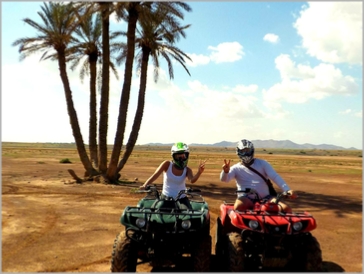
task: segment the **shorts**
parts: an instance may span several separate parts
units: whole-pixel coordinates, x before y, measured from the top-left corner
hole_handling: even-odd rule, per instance
[[[269,199],[276,197],[272,195],[268,195],[261,199],[256,199],[258,198],[254,195],[250,195],[246,193],[241,194],[239,197],[236,198],[239,199],[241,197],[245,197],[252,201],[253,203],[263,200],[268,201],[266,200],[271,200]]]

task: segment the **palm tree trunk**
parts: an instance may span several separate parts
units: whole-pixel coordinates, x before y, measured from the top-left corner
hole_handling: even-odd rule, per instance
[[[132,128],[126,148],[122,158],[117,168],[117,173],[122,170],[124,166],[132,152],[138,137],[139,132],[141,125],[143,116],[145,101],[146,88],[147,80],[147,75],[148,63],[151,50],[145,47],[141,50],[143,51],[141,69],[140,84],[138,98],[138,102],[136,111],[134,121]]]
[[[90,160],[87,154],[80,129],[76,111],[74,107],[73,100],[66,69],[66,65],[65,54],[63,50],[58,50],[58,61],[61,79],[63,84],[66,100],[67,107],[71,126],[77,149],[81,161],[86,171],[90,175],[96,175],[97,171],[93,168]]]
[[[90,156],[93,167],[98,168],[98,163],[97,130],[97,105],[96,96],[97,62],[98,56],[96,52],[94,55],[89,56],[90,72],[90,109],[89,132],[89,146]]]
[[[140,2],[131,2],[128,11],[129,18],[128,22],[127,37],[127,54],[126,58],[124,76],[124,80],[120,102],[119,109],[119,114],[117,124],[117,128],[115,137],[114,141],[114,145],[111,156],[106,176],[110,182],[114,182],[117,178],[117,167],[118,163],[123,142],[127,116],[130,94],[132,75],[133,66],[135,51],[135,35],[136,25],[138,18],[137,4],[138,6]]]
[[[102,9],[101,13],[102,15],[102,56],[103,60],[102,67],[102,85],[101,90],[99,127],[99,154],[100,158],[99,163],[99,171],[103,174],[105,174],[107,170],[107,142],[108,120],[109,96],[109,68],[110,64],[109,33],[109,2],[98,2]]]

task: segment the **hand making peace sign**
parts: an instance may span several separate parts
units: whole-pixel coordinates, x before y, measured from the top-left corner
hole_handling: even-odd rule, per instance
[[[200,160],[199,166],[198,169],[201,174],[203,172],[205,168],[205,164],[207,160],[203,161]]]
[[[229,159],[228,163],[226,159],[224,159],[224,165],[222,165],[222,169],[223,169],[225,173],[228,173],[230,169],[230,161]]]

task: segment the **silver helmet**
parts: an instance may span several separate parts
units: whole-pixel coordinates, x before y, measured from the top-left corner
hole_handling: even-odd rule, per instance
[[[248,140],[244,139],[243,139],[238,142],[236,150],[236,153],[241,160],[242,160],[243,164],[248,165],[252,164],[254,159],[254,147],[253,143]]]

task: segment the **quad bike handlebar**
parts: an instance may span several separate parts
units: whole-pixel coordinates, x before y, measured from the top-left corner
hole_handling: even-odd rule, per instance
[[[199,189],[195,189],[190,188],[183,190],[179,191],[179,192],[176,197],[175,200],[177,200],[181,198],[181,196],[185,194],[193,196],[194,195],[193,193],[201,192],[201,190]]]
[[[275,198],[276,202],[277,204],[280,200],[284,199],[286,199],[290,198],[291,194],[290,192],[286,191],[279,193],[276,198],[276,200]]]
[[[279,193],[278,194],[273,201],[270,202],[277,204],[281,201],[281,200],[290,198],[291,194],[290,192],[286,191]],[[247,195],[251,194],[255,195],[256,199],[259,200],[260,200],[260,196],[259,195],[255,190],[256,189],[246,188],[244,189],[235,191],[237,192],[235,193],[246,193]]]
[[[176,197],[168,197],[168,198],[173,200],[176,201],[180,199],[182,195],[188,195],[193,196],[194,194],[192,193],[197,193],[202,191],[199,189],[188,188],[184,190],[180,190]],[[160,198],[161,194],[161,192],[157,187],[156,185],[149,185],[144,189],[146,190],[138,190],[137,193],[141,193],[156,194],[154,195],[158,198]]]

